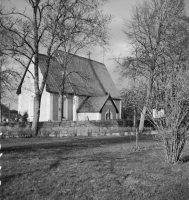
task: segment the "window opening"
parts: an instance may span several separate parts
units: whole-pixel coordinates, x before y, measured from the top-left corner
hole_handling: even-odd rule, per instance
[[[111,113],[110,108],[105,114],[105,120],[109,120],[112,119],[112,111]]]

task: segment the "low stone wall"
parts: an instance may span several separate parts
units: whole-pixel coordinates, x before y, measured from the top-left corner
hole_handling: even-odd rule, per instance
[[[132,127],[125,127],[125,123],[124,120],[111,120],[109,121],[80,121],[76,122],[72,121],[52,122],[40,122],[39,124],[39,128],[38,137],[66,137],[87,136],[117,136],[134,135],[136,130]],[[31,123],[0,123],[0,132],[3,133],[3,137],[7,138],[8,137],[31,137],[32,133],[31,127]]]
[[[122,123],[122,127],[120,122],[114,120],[111,121],[80,121],[76,122],[70,121],[56,122],[40,124],[41,126],[40,130],[39,131],[39,136],[61,137],[68,136],[73,136],[71,137],[80,136],[106,136],[117,135],[121,135],[123,136],[133,132],[134,130],[133,128],[129,127],[125,127],[123,126],[124,124]]]
[[[18,122],[20,123],[16,123],[2,122],[4,123],[0,123],[0,133],[2,133],[1,138],[18,137],[30,137],[32,136],[31,123],[24,123]]]

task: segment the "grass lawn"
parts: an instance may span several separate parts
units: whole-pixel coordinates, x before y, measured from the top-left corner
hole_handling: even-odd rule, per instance
[[[135,151],[133,147],[135,147],[134,138],[126,137],[87,138],[35,138],[1,139],[2,150],[3,154],[1,158],[1,180],[2,184],[0,194],[3,198],[7,200],[32,199],[67,200],[77,199],[82,200],[86,199],[103,200],[126,200],[133,199],[146,200],[150,199],[161,200],[182,200],[189,199],[189,141],[186,147],[182,160],[179,164],[173,165],[169,165],[164,162],[164,153],[160,142],[155,141],[152,136],[141,136],[139,144],[141,151]]]

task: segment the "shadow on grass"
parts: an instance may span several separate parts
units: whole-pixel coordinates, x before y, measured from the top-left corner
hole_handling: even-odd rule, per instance
[[[105,145],[120,144],[134,142],[135,140],[135,136],[126,136],[124,137],[108,137],[88,138],[90,137],[82,138],[73,138],[67,139],[67,141],[66,142],[64,138],[57,138],[57,140],[54,140],[50,138],[44,138],[44,141],[37,143],[38,138],[35,139],[37,140],[31,140],[31,143],[24,144],[24,142],[15,140],[15,143],[11,144],[11,146],[9,146],[3,145],[1,151],[4,153],[15,152],[19,152],[36,151],[42,149],[49,149],[53,150],[60,149],[64,151],[69,151],[73,149],[83,149],[87,148],[100,147],[101,145]],[[143,141],[150,142],[155,141],[153,137],[151,136],[145,136],[143,135],[139,137],[139,141]],[[29,138],[27,139],[23,139],[28,141],[31,139]]]
[[[44,169],[36,169],[34,170],[21,173],[17,173],[13,172],[15,173],[8,175],[2,175],[2,178],[1,179],[4,184],[11,181],[11,179],[14,179],[22,176],[25,175],[29,176],[30,175],[33,173],[40,172],[40,173],[44,172]],[[47,169],[46,171],[48,172]]]
[[[185,163],[189,162],[189,155],[185,156],[179,160],[183,163]]]

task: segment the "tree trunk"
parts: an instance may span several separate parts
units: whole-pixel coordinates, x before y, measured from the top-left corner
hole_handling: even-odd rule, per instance
[[[58,120],[61,121],[62,121],[63,117],[63,94],[61,93],[59,93],[59,97],[58,110]]]
[[[143,108],[143,109],[141,113],[140,121],[139,128],[139,133],[142,133],[144,129],[144,124],[146,112],[146,104]]]
[[[1,81],[2,76],[1,78],[2,70],[2,62],[1,60],[0,67],[0,122],[2,122],[2,101],[1,103],[2,95],[2,90],[1,83],[2,79]]]
[[[174,139],[170,138],[164,138],[164,142],[166,154],[166,162],[173,164],[179,161],[180,159],[181,154],[184,148],[186,141],[185,137],[181,138]]]
[[[134,110],[133,123],[133,128],[134,126],[136,130],[137,127],[135,126],[137,126],[136,121],[136,106],[134,104],[134,109],[132,110]]]
[[[134,110],[133,122],[133,126],[135,131],[136,141],[136,149],[138,149],[138,133],[137,120],[137,114],[136,105],[134,105],[133,112]]]
[[[38,133],[38,130],[39,126],[38,128],[39,122],[40,112],[41,96],[42,95],[38,95],[34,97],[34,114],[32,126],[33,134],[34,137],[36,137]]]
[[[137,128],[135,128],[136,140],[136,149],[138,149],[138,132]]]
[[[139,133],[142,133],[144,129],[144,125],[145,117],[147,109],[148,104],[149,104],[151,92],[152,92],[152,88],[153,80],[152,75],[149,80],[147,88],[147,92],[145,104],[143,107],[141,114],[140,122],[139,127]]]
[[[0,98],[0,122],[2,122],[2,109],[1,100],[1,96]]]

